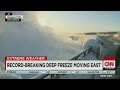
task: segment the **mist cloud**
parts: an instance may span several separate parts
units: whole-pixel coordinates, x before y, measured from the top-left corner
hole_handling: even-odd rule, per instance
[[[2,22],[0,26],[1,27],[0,38],[0,59],[3,60],[4,56],[11,55],[15,56],[16,55],[20,56],[29,55],[41,55],[48,56],[48,59],[68,59],[72,55],[77,53],[80,49],[80,45],[78,44],[70,44],[61,40],[60,41],[60,36],[59,38],[52,32],[53,28],[45,26],[47,27],[44,27],[35,25],[38,23],[34,21],[36,20],[30,21],[18,22],[14,23],[16,22],[6,23],[8,22]],[[24,17],[29,17],[30,15],[23,12],[22,14],[24,14]],[[3,12],[2,13],[3,15]]]

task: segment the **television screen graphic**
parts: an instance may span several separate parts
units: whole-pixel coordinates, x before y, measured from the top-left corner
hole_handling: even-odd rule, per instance
[[[120,20],[120,11],[109,11],[111,12],[105,11],[77,11],[0,11],[0,69],[0,79],[120,79],[120,24],[119,26]]]

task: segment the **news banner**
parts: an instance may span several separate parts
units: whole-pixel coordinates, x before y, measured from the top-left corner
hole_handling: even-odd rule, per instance
[[[115,74],[115,60],[105,60],[107,59],[103,60],[71,60],[73,61],[67,60],[48,60],[47,56],[6,56],[5,59],[5,69],[7,73],[24,74]]]

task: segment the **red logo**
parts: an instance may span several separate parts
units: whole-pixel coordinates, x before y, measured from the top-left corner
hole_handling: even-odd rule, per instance
[[[103,59],[103,68],[108,69],[115,69],[115,58],[116,60],[115,56],[104,56]]]

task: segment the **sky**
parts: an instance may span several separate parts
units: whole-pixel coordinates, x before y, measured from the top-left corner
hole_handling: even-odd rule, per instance
[[[46,18],[46,22],[49,24],[47,25],[53,28],[57,31],[66,32],[92,32],[96,31],[94,32],[107,31],[120,31],[120,11],[41,11],[43,12],[38,12],[38,16],[40,16]]]
[[[105,32],[110,31],[120,31],[120,11],[14,11],[14,13],[20,15],[18,14],[22,14],[24,16],[24,20],[33,20],[28,22],[30,22],[35,21],[32,23],[35,23],[36,22],[37,24],[47,26],[53,28],[54,32],[60,33],[61,32],[78,32],[82,33],[87,32],[100,32],[107,31]]]

